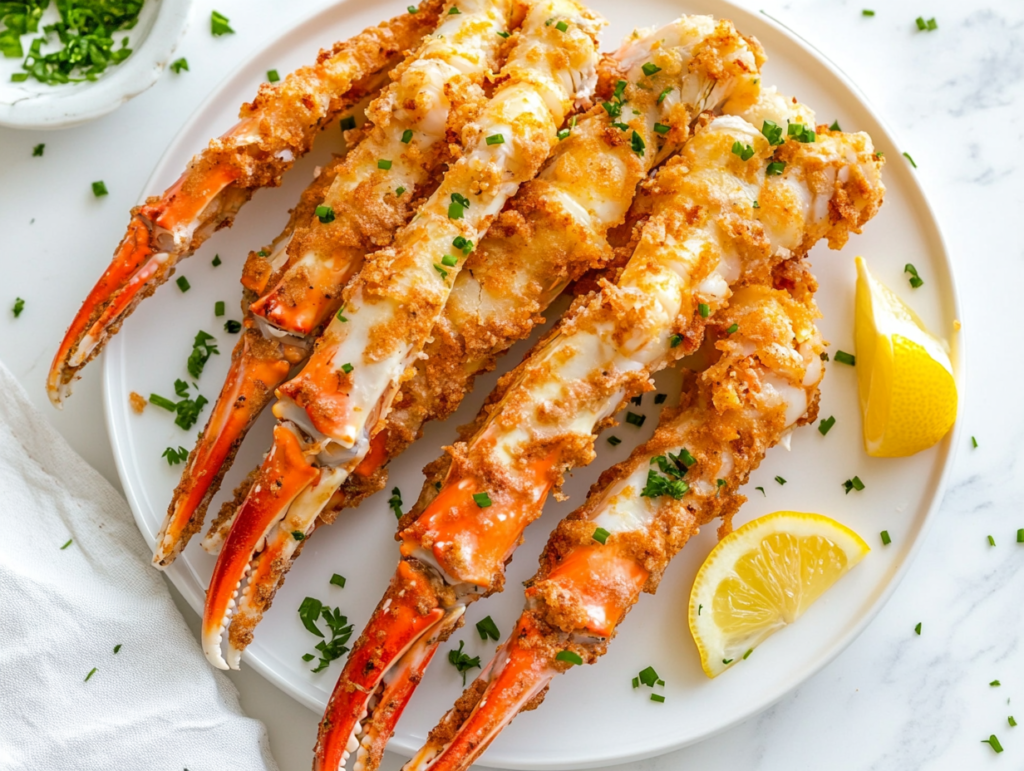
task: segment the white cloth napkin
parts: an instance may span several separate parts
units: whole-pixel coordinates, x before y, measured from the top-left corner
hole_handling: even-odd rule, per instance
[[[276,771],[263,724],[242,714],[236,689],[225,676],[211,668],[173,603],[163,579],[149,564],[150,554],[122,497],[78,455],[32,406],[13,375],[0,363],[0,650],[0,769],[7,771],[105,771],[212,770]]]

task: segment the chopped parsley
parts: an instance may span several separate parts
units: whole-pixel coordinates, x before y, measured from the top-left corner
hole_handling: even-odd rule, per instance
[[[182,380],[175,380],[175,393],[181,400],[176,402],[156,394],[151,394],[149,398],[150,403],[177,414],[174,423],[186,431],[196,423],[203,408],[209,401],[200,394],[193,400],[188,397],[188,383]]]
[[[449,10],[448,15],[460,15],[461,11],[456,7],[453,7]]]
[[[883,530],[880,534],[881,542],[882,540],[883,545],[891,545],[891,538],[887,530]]]
[[[934,31],[937,27],[937,23],[934,17],[927,20],[920,16],[915,19],[915,23],[919,31]]]
[[[652,666],[649,666],[639,672],[638,679],[641,684],[653,688],[659,680],[659,678],[656,672]]]
[[[485,641],[489,638],[495,641],[500,640],[500,633],[493,619],[489,615],[482,620],[476,623],[476,627],[481,639]]]
[[[466,672],[471,669],[481,667],[480,656],[472,657],[463,652],[464,645],[464,641],[460,641],[458,649],[453,649],[449,651],[448,656],[449,663],[451,663],[462,676],[464,687],[466,683]]]
[[[597,527],[592,535],[592,539],[603,545],[605,545],[610,532],[603,528]]]
[[[394,513],[397,519],[401,519],[403,503],[399,487],[394,487],[391,492],[391,496],[388,501],[388,505]]]
[[[278,72],[275,68],[267,71],[267,80],[271,83],[275,83],[280,81],[280,77]]]
[[[211,11],[211,33],[215,36],[221,36],[227,34],[234,34],[235,31],[229,26],[229,19],[215,10]]]
[[[401,186],[396,189],[395,193],[396,197],[401,197],[401,196],[406,190],[405,186]]]
[[[332,207],[324,205],[318,205],[315,210],[315,215],[323,225],[335,221],[335,213]]]
[[[646,419],[646,416],[635,413],[631,412],[627,412],[626,418],[626,422],[637,427],[641,427],[644,423]]]
[[[327,668],[331,662],[343,656],[349,649],[346,644],[352,636],[353,627],[337,607],[332,610],[329,606],[312,597],[306,597],[300,605],[298,612],[300,619],[308,632],[322,638],[315,646],[320,659],[317,666],[310,671],[317,673]],[[331,634],[329,642],[316,624],[320,618],[326,623]],[[301,658],[308,663],[316,656],[307,653]]]
[[[182,462],[188,458],[188,451],[183,447],[180,446],[176,449],[172,447],[167,447],[161,457],[167,458],[168,465],[172,466]]]
[[[116,644],[113,650],[113,653],[116,654],[119,652],[122,647],[122,644],[118,643],[120,644]]]
[[[827,434],[835,424],[836,420],[834,416],[830,416],[829,418],[821,420],[818,429],[819,433],[823,436],[827,435]]]
[[[679,346],[683,340],[682,336],[678,334],[674,334],[670,336],[669,341],[670,348],[674,348]]]
[[[561,650],[555,656],[556,660],[566,662],[572,665],[582,665],[584,660],[575,652],[568,650]]]
[[[684,448],[678,455],[673,456],[671,452],[664,456],[657,456],[651,459],[651,465],[657,465],[661,475],[654,469],[649,469],[647,483],[641,492],[641,496],[654,498],[667,495],[678,501],[689,491],[689,486],[683,479],[689,468],[695,461],[688,451]]]
[[[856,358],[853,354],[850,354],[841,350],[837,350],[834,356],[834,361],[852,366],[855,366]]]
[[[917,270],[913,264],[907,263],[903,271],[910,274],[909,284],[914,288],[918,288],[923,285],[923,281],[920,277]]]
[[[42,157],[44,153],[45,143],[41,143],[33,146],[32,157]]]
[[[1001,682],[997,679],[995,680],[994,680],[989,683],[990,687],[999,687],[1001,686]]]
[[[858,476],[854,476],[854,477],[845,481],[843,485],[846,495],[852,490],[862,491],[865,487],[865,486]]]
[[[108,191],[104,181],[96,181],[91,184],[91,188],[93,193],[95,197],[102,197],[108,195]]]
[[[14,304],[12,308],[13,317],[18,318],[24,310],[25,303],[24,299],[17,297]]]
[[[340,574],[334,573],[331,578],[329,583],[340,588],[344,588],[346,584],[346,578]]]
[[[742,144],[737,140],[732,144],[731,152],[745,162],[752,158],[755,152],[753,147],[748,144],[746,145]]]
[[[187,370],[192,377],[198,379],[201,375],[206,364],[212,355],[220,355],[215,338],[204,331],[200,330],[195,337],[192,350],[187,361]]]
[[[476,493],[472,495],[474,501],[478,507],[483,508],[490,507],[493,503],[490,498],[489,494],[485,490],[485,492]]]

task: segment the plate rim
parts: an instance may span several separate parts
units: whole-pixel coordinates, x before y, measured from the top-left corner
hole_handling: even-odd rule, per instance
[[[641,760],[666,754],[717,736],[768,709],[830,664],[858,638],[887,604],[916,559],[937,516],[961,442],[966,388],[967,353],[965,335],[953,334],[949,340],[960,409],[957,421],[938,447],[945,457],[913,544],[869,607],[841,638],[805,667],[800,677],[764,697],[748,709],[732,715],[726,722],[696,738],[663,741],[648,749],[552,761],[517,761],[510,758],[485,756],[477,766],[531,770],[592,768]],[[789,26],[762,10],[756,11],[741,7],[736,0],[699,0],[703,4],[721,6],[722,12],[713,15],[732,19],[741,30],[760,24],[766,25],[815,60],[855,98],[881,129],[881,136],[872,136],[877,145],[881,139],[894,148],[903,147],[887,120],[855,82],[831,58]],[[102,356],[104,419],[119,478],[140,531],[151,544],[155,538],[141,512],[142,508],[127,474],[125,450],[116,440],[115,419],[121,405],[114,402],[113,389],[118,367],[125,359],[121,351],[125,338],[121,335],[113,339]],[[190,128],[217,98],[223,88],[277,41],[316,28],[318,21],[345,6],[359,4],[360,0],[341,0],[306,14],[283,32],[264,38],[244,59],[221,79],[178,128],[175,138]],[[934,206],[917,174],[904,175],[934,234],[940,257],[949,277],[949,300],[954,320],[965,321],[955,266]],[[260,656],[252,647],[243,654],[244,660],[271,683],[317,714],[322,707]],[[184,566],[175,562],[164,572],[193,609],[202,608],[204,590],[197,591]],[[175,144],[173,139],[154,166],[140,196],[140,202],[151,188],[155,172],[164,165]],[[387,749],[409,757],[420,748],[393,736]]]

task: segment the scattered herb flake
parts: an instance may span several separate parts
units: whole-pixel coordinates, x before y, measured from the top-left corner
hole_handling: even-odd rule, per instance
[[[835,121],[829,126],[829,131],[835,131],[840,132],[842,130],[837,120],[833,120]]]
[[[211,264],[215,267],[216,267],[222,264],[221,257],[220,259],[219,254],[215,254],[215,256],[212,261]]]
[[[975,437],[973,435],[971,438],[972,445],[973,449],[978,447],[978,443]]]
[[[631,412],[627,412],[626,418],[626,422],[637,427],[641,427],[644,423],[646,419],[646,416],[637,414],[630,411]]]
[[[584,660],[575,652],[568,650],[561,650],[555,656],[556,660],[566,662],[572,665],[582,665]]]
[[[777,146],[783,144],[785,140],[783,134],[783,129],[776,122],[769,120],[764,120],[761,130],[762,135],[766,138],[771,146]]]
[[[463,650],[464,646],[464,641],[460,641],[458,649],[453,649],[448,652],[448,660],[462,676],[464,687],[466,682],[466,672],[473,668],[480,668],[481,665],[479,656],[470,658]]]
[[[981,740],[981,743],[988,743],[995,753],[1000,753],[1004,750],[996,736],[997,735],[992,734],[989,738],[985,740]]]
[[[335,221],[335,213],[332,207],[324,205],[320,205],[315,208],[315,215],[323,225]]]
[[[830,416],[829,418],[821,420],[818,429],[819,433],[823,436],[827,435],[827,434],[835,424],[836,420],[834,416]]]
[[[605,529],[601,527],[597,527],[592,535],[592,539],[603,545],[605,545],[610,532]]]
[[[699,303],[698,306],[699,315],[703,318],[708,318],[710,314],[710,308],[709,304],[705,303]]]
[[[201,375],[207,362],[212,355],[220,355],[215,338],[204,331],[200,330],[195,337],[192,350],[187,361],[187,370],[192,377],[198,379]]]
[[[1017,723],[1014,717],[1012,716],[1008,716],[1008,723],[1010,727],[1016,727]]]
[[[167,459],[168,465],[173,466],[186,460],[188,456],[188,451],[183,447],[180,446],[176,449],[172,447],[167,447],[161,456]]]
[[[883,530],[880,534],[881,540],[884,545],[891,545],[891,538],[887,530]]]
[[[834,356],[834,361],[851,366],[855,366],[856,360],[856,356],[841,350],[837,350]]]
[[[642,684],[653,688],[659,678],[656,672],[652,666],[649,666],[639,672],[639,679]]]
[[[41,157],[44,155],[45,143],[41,143],[33,146],[32,157]]]
[[[650,77],[657,73],[663,69],[651,62],[649,62],[642,65],[642,70],[645,76]]]
[[[476,623],[476,627],[481,639],[485,641],[489,638],[495,641],[500,640],[500,633],[492,617],[488,616]]]
[[[744,145],[737,140],[732,144],[731,152],[745,162],[752,158],[755,153],[754,148],[748,144]]]
[[[654,400],[655,405],[659,405],[664,403],[667,399],[667,394],[659,393],[655,395]]]
[[[88,682],[91,677],[98,671],[98,668],[94,667],[89,671],[89,672],[84,679],[84,682]]]
[[[613,435],[608,437],[608,442],[612,447],[616,446],[620,444],[622,440]]]
[[[184,293],[190,290],[190,284],[185,276],[180,276],[176,279],[176,283],[182,293]]]
[[[764,487],[762,486],[758,486],[754,488],[760,491],[764,497],[766,497],[766,493]]]
[[[225,322],[224,327],[225,331],[230,334],[237,334],[241,330],[242,326],[241,322],[234,320],[229,320]]]
[[[667,87],[660,93],[657,99],[657,104],[661,104],[665,99],[672,91],[674,87]]]
[[[295,530],[290,533],[295,541],[304,541],[307,537],[303,531]]]
[[[12,308],[13,317],[18,318],[24,310],[25,300],[19,297],[17,297],[14,304]]]
[[[68,541],[61,546],[59,550],[64,550],[68,548],[72,543],[74,539],[68,539]]]
[[[909,153],[904,151],[902,154],[908,161],[914,169],[918,168],[916,163]]]
[[[229,19],[214,9],[211,13],[211,33],[215,36],[221,36],[227,34],[234,34],[235,31],[230,27]]]
[[[280,77],[278,72],[275,68],[267,71],[267,80],[271,83],[275,83],[280,81]]]
[[[377,168],[381,170],[390,170],[392,167],[392,161],[385,159],[379,159],[377,163]]]
[[[638,156],[643,157],[644,155],[646,145],[642,137],[634,130],[631,137],[631,148]]]
[[[96,181],[91,184],[92,191],[95,197],[102,197],[108,195],[108,191],[104,181]]]
[[[995,542],[994,538],[992,535],[988,535],[987,538],[989,545],[993,547],[996,545]]]
[[[491,506],[492,502],[487,491],[474,494],[472,496],[475,503],[481,508],[486,508]]]
[[[122,647],[122,644],[116,644],[114,648],[113,649],[113,653],[116,654],[119,652]]]
[[[388,501],[388,505],[394,513],[397,519],[401,519],[403,503],[399,487],[394,487],[391,492],[391,496]]]
[[[650,694],[650,700],[659,703],[665,703],[665,696],[660,694]]]
[[[334,573],[331,578],[329,583],[340,588],[344,588],[346,584],[346,578],[340,574]]]
[[[355,117],[350,115],[351,116],[346,116],[340,119],[339,124],[341,131],[346,131],[354,129],[356,126],[356,122]]]
[[[922,623],[918,622],[914,628],[915,633],[919,636],[921,635],[922,627]]]
[[[787,165],[785,161],[771,161],[766,168],[766,176],[776,176],[782,174]]]
[[[786,480],[780,476],[775,476],[775,481],[781,486],[786,484],[788,480]]]
[[[224,301],[215,301],[215,317],[221,317],[225,315],[225,310],[226,306]]]
[[[874,10],[866,9],[863,10],[862,11],[862,16],[868,17],[872,17],[876,15]]]

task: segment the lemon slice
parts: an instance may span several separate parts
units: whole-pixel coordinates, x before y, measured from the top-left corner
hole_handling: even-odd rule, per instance
[[[860,536],[840,523],[819,514],[781,511],[754,520],[724,538],[712,551],[698,572],[690,596],[689,625],[700,654],[703,669],[709,677],[714,677],[745,657],[770,635],[799,618],[814,601],[863,558],[871,550]]]
[[[916,314],[888,288],[871,275],[862,257],[856,257],[857,274],[855,330],[856,364],[866,453],[876,457],[900,457],[914,454],[934,445],[949,431],[956,419],[958,398],[951,361],[943,343],[928,332]]]

